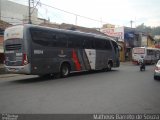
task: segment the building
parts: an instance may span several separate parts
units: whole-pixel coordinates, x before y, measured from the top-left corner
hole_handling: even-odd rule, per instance
[[[0,63],[3,63],[4,57],[3,43],[4,39],[4,32],[5,28],[9,27],[10,26],[12,25],[8,23],[1,20],[0,21]]]
[[[1,0],[0,7],[0,20],[2,20],[9,23],[14,25],[19,24],[28,23],[29,15],[29,13],[28,15],[29,11],[28,6],[27,6],[20,4],[7,0]],[[31,13],[32,11],[31,18],[32,23],[35,23],[36,25],[37,21],[40,22],[37,20],[38,18],[37,19],[38,15],[38,10],[35,8],[31,8]]]
[[[121,51],[120,56],[120,60],[123,61],[131,61],[132,59],[132,48],[135,47],[139,47],[143,46],[150,47],[154,47],[154,40],[152,36],[148,34],[141,31],[136,30],[136,28],[122,27],[111,27],[107,28],[103,27],[100,31],[109,36],[116,37],[117,37],[117,40],[123,48],[123,51]]]
[[[154,36],[155,42],[155,46],[156,48],[160,48],[160,35],[156,35]]]

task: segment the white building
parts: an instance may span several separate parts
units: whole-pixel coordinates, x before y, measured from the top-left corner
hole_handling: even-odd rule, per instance
[[[27,6],[20,4],[7,0],[0,0],[0,19],[14,25],[19,24],[28,23],[29,16],[28,12],[29,14],[29,10],[28,6]],[[34,12],[33,9],[34,8],[31,8],[31,12],[33,11],[33,13],[31,15],[31,19],[32,23],[38,24],[39,23],[38,16],[38,11],[35,7]]]

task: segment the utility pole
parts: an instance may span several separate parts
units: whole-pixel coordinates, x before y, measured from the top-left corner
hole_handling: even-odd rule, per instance
[[[131,24],[131,29],[132,27],[132,23],[135,22],[131,20],[130,22]]]
[[[30,4],[30,0],[28,0],[29,8],[28,7],[29,11],[29,15],[27,16],[29,16],[29,20],[28,23],[31,24],[31,9]]]

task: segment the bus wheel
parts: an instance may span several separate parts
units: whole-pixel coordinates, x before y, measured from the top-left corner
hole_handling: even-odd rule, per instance
[[[108,63],[107,67],[107,71],[111,71],[112,65],[111,67],[111,63]]]
[[[63,77],[63,78],[68,76],[70,73],[70,68],[68,64],[62,64],[60,72],[61,77]]]

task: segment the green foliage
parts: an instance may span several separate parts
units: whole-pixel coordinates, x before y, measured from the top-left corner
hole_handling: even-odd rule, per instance
[[[152,36],[159,35],[160,35],[160,26],[156,27],[145,26],[144,23],[136,27],[137,30],[147,33],[151,34]]]

